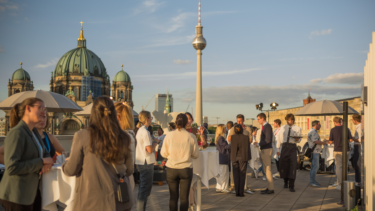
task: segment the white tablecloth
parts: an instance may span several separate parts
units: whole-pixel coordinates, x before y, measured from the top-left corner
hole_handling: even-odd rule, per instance
[[[57,207],[56,202],[59,201],[67,205],[65,211],[72,211],[72,203],[74,198],[75,190],[75,183],[76,177],[68,177],[63,173],[61,168],[61,164],[55,164],[50,172],[43,175],[42,180],[42,192],[41,190],[42,198],[42,206],[44,210],[57,211]]]
[[[203,185],[209,188],[209,180],[218,176],[219,176],[219,152],[216,150],[202,150],[204,151],[200,151],[199,158],[195,159],[193,159],[193,177],[192,184],[194,184],[197,180],[197,176],[200,176],[202,181]]]
[[[256,146],[252,144],[250,146],[251,151],[251,155],[252,159],[249,162],[249,166],[254,170],[258,170],[262,164],[260,158],[260,151],[259,147]]]
[[[321,157],[325,159],[325,163],[326,167],[328,167],[333,163],[334,159],[334,154],[333,156],[334,150],[334,145],[332,144],[327,144],[326,146],[325,144],[322,152],[322,156]]]

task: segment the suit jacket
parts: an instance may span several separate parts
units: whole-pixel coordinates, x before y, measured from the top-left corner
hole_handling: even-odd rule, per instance
[[[268,123],[263,126],[263,130],[261,131],[261,135],[259,145],[261,150],[266,149],[272,148],[273,133],[271,125]]]
[[[7,135],[4,142],[4,164],[6,168],[0,184],[0,198],[4,200],[23,205],[30,205],[34,202],[36,195],[39,182],[39,173],[43,165],[43,161],[40,155],[40,151],[36,141],[39,141],[43,151],[43,157],[50,157],[50,155],[46,149],[38,132],[35,128],[31,131],[22,119],[15,127],[13,127]],[[32,133],[34,133],[38,140],[35,139]]]
[[[251,155],[249,138],[248,136],[241,134],[236,134],[231,136],[231,161],[234,162],[236,161],[238,157],[242,158],[238,161],[246,161],[251,160]]]
[[[123,164],[115,164],[116,168],[120,175],[125,175],[124,182],[128,185],[129,202],[123,203],[118,202],[117,191],[117,187],[119,180],[116,172],[112,165],[106,162],[98,156],[90,151],[90,134],[89,130],[85,129],[75,133],[73,139],[69,160],[63,163],[62,168],[63,173],[68,176],[76,176],[75,197],[73,207],[73,211],[81,211],[104,210],[109,211],[126,210],[131,209],[134,201],[134,197],[132,193],[130,182],[128,176],[132,175],[134,168],[134,160],[133,151],[131,150],[127,158],[125,159]]]

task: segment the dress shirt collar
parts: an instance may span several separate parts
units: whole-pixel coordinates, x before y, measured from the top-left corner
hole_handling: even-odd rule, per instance
[[[266,122],[262,125],[264,126],[269,123],[267,122]]]
[[[361,124],[360,122],[357,126],[356,124],[356,128],[357,130],[360,126],[361,128]]]

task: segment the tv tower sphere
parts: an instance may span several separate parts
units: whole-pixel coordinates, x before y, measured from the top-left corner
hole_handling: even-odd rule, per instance
[[[201,50],[205,49],[205,48],[207,44],[206,40],[205,39],[202,34],[202,28],[204,27],[200,26],[197,26],[197,35],[195,39],[194,39],[192,43],[194,48],[197,50]],[[199,32],[200,30],[200,34]]]

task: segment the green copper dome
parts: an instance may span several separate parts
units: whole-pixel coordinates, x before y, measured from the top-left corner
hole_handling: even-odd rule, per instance
[[[12,80],[30,80],[30,76],[26,70],[24,70],[21,66],[21,68],[15,71],[12,76]]]
[[[57,64],[54,72],[56,76],[66,76],[68,72],[73,75],[75,74],[79,75],[82,74],[85,76],[94,76],[106,78],[108,77],[105,66],[101,60],[96,54],[84,47],[78,47],[68,52],[61,57]]]
[[[131,82],[130,76],[123,70],[120,71],[115,75],[114,80],[116,82]]]

